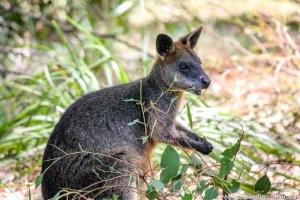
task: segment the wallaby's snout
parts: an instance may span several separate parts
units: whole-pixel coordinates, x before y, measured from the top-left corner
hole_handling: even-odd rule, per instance
[[[201,76],[201,78],[200,78],[203,89],[207,89],[209,86],[211,82],[210,78],[207,76]]]
[[[201,95],[201,90],[203,89],[207,89],[209,86],[211,82],[211,79],[203,72],[205,74],[200,76],[200,81],[196,84],[195,85],[194,90],[193,92],[197,95]]]
[[[207,89],[209,86],[211,82],[211,80],[205,72],[201,69],[202,70],[202,74],[200,76],[200,84],[199,82],[201,89]]]

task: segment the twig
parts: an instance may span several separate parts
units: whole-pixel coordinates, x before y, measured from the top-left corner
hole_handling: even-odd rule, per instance
[[[4,77],[8,74],[23,75],[28,75],[21,72],[15,71],[4,69],[0,69],[0,73],[2,76],[3,77]]]
[[[130,43],[116,36],[118,35],[114,33],[102,33],[92,32],[93,35],[102,38],[109,38],[114,40],[120,43],[124,44],[130,48],[131,48],[137,51],[142,52],[143,50],[142,48],[136,45]],[[54,28],[52,22],[44,17],[35,16],[34,14],[26,12],[24,12],[21,10],[17,8],[11,8],[13,9],[9,9],[9,11],[10,12],[7,12],[8,10],[1,10],[1,13],[6,13],[13,12],[23,15],[24,15],[30,18],[44,22],[44,24],[52,28]],[[60,24],[60,28],[65,32],[71,32],[76,31],[76,30],[73,26]],[[151,58],[153,58],[155,57],[152,53],[148,52],[147,51],[147,55]],[[1,47],[0,50],[2,49]]]
[[[214,37],[221,40],[222,41],[230,45],[231,46],[233,45],[239,52],[247,56],[254,56],[255,54],[250,51],[246,49],[241,45],[237,42],[228,38],[226,38],[220,35],[208,27],[207,29],[206,27],[207,32],[208,32]]]
[[[130,48],[134,49],[134,50],[142,52],[143,50],[142,48],[136,45],[134,45],[124,40],[119,38],[118,36],[117,38],[117,34],[105,33],[103,34],[95,32],[92,32],[93,35],[97,37],[104,38],[109,38],[121,43],[124,44]],[[148,52],[147,53],[148,57],[153,58],[155,57],[152,53]]]
[[[12,190],[7,186],[5,185],[7,184],[1,184],[8,189],[16,198],[17,199],[19,200],[20,198],[16,195],[14,191]]]

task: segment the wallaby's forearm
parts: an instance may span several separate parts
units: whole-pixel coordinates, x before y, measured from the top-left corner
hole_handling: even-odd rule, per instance
[[[202,153],[207,155],[208,154],[212,151],[213,147],[206,139],[200,137],[191,131],[187,129],[181,125],[178,124],[175,126],[168,127],[161,122],[157,120],[155,124],[153,132],[154,134],[154,141],[173,145],[178,146],[185,148],[194,149]]]
[[[176,123],[175,127],[176,129],[179,133],[179,135],[183,136],[184,143],[187,143],[188,148],[192,148],[191,147],[204,154],[207,154],[211,152],[213,148],[213,147],[206,139],[199,136],[197,134],[178,123]],[[184,144],[183,146],[185,146]]]
[[[206,155],[210,153],[212,151],[213,147],[206,139],[199,137],[195,140],[191,138],[187,137],[183,137],[179,134],[165,133],[161,133],[159,138],[159,142],[160,142],[173,145],[178,146],[185,148],[194,149]]]
[[[199,138],[202,138],[195,133],[182,125],[178,123],[176,123],[175,127],[178,132],[182,134],[187,138],[194,140],[199,140]]]

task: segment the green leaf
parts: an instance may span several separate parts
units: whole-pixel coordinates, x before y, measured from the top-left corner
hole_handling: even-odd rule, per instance
[[[183,164],[183,165],[179,173],[178,174],[178,175],[182,175],[182,174],[186,173],[186,172],[188,168],[188,164]]]
[[[129,99],[123,99],[123,101],[128,102],[137,102],[138,100],[131,98]]]
[[[113,200],[118,200],[118,195],[114,194],[113,196]]]
[[[134,1],[125,1],[121,3],[117,6],[116,7],[115,9],[114,7],[113,13],[114,17],[117,17],[122,15],[126,12],[134,5]]]
[[[233,168],[234,164],[234,162],[230,160],[230,159],[226,157],[222,157],[220,160],[221,166],[219,173],[219,177],[223,177],[229,174]]]
[[[240,145],[240,142],[242,141],[238,140],[231,148],[228,148],[223,151],[222,155],[229,158],[230,159],[234,157],[237,153],[239,149]]]
[[[179,191],[181,188],[183,184],[182,180],[177,181],[174,185],[173,188],[175,191]]]
[[[173,82],[177,82],[178,81],[177,76],[176,74],[174,77],[174,78]]]
[[[223,189],[224,192],[228,194],[237,192],[240,188],[240,183],[234,179],[229,182],[230,181],[224,180],[220,181],[219,179],[214,179],[215,183],[215,185]]]
[[[98,177],[101,175],[94,169],[92,169],[92,172]]]
[[[170,174],[168,170],[167,171],[167,167],[165,170],[164,168],[160,174],[160,180],[165,184],[167,184],[170,180],[170,175],[168,174]]]
[[[158,180],[152,179],[151,182],[152,186],[154,187],[159,191],[160,191],[164,188],[164,184],[162,182]]]
[[[203,200],[211,200],[215,199],[218,195],[218,194],[214,187],[212,187],[208,188],[205,192],[205,195]]]
[[[234,179],[233,179],[230,184],[227,185],[227,188],[224,188],[224,191],[227,193],[233,193],[237,192],[240,188],[240,183]],[[229,192],[228,190],[229,188]]]
[[[202,163],[201,160],[196,157],[195,153],[193,153],[191,157],[191,163],[196,166],[199,165],[203,164]]]
[[[36,177],[35,184],[35,188],[38,188],[40,185],[43,179],[43,174],[40,174],[40,175]]]
[[[154,190],[152,186],[149,185],[146,191],[146,195],[150,200],[154,200],[157,196],[157,194],[158,194],[156,190]]]
[[[128,83],[129,81],[129,79],[126,73],[122,67],[120,65],[119,68],[120,79],[122,83]]]
[[[179,168],[179,156],[177,152],[172,146],[168,145],[167,146],[162,155],[161,160],[160,166],[163,168],[165,168],[171,166],[176,166],[176,168]]]
[[[131,122],[127,123],[130,127],[131,126],[135,124],[140,122],[139,119],[136,119]]]
[[[170,180],[172,178],[176,176],[179,169],[180,161],[179,156],[177,152],[174,148],[169,145],[168,145],[164,151],[161,158],[161,161],[160,166],[165,169],[163,169],[160,175],[160,180],[165,184],[167,184]]]
[[[145,144],[148,140],[149,136],[144,136],[140,137],[142,138],[142,143]]]
[[[71,18],[68,15],[67,17],[67,21],[70,23],[80,31],[84,33],[86,36],[96,44],[100,45],[104,47],[104,46],[100,40],[95,36],[86,30],[86,28],[85,28],[79,24]]]
[[[48,200],[58,200],[60,198],[60,194],[61,192],[60,191],[57,193],[51,198]]]
[[[187,114],[189,122],[190,127],[192,130],[193,126],[192,117],[190,109],[189,104],[187,104]]]
[[[201,180],[199,185],[197,189],[197,192],[201,194],[204,190],[206,185],[206,184],[205,180]]]
[[[171,104],[170,102],[171,106],[173,104],[178,100],[179,96],[177,96],[171,99]]]
[[[193,196],[193,194],[191,194],[185,193],[183,197],[182,195],[182,200],[192,200]]]
[[[134,182],[135,182],[136,177],[131,175],[130,176],[128,181],[128,185],[129,185]]]
[[[260,194],[266,194],[270,191],[271,185],[270,181],[267,175],[262,176],[256,183],[255,186],[255,191],[259,193]]]

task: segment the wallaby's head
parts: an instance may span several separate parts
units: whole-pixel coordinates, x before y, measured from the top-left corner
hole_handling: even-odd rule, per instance
[[[172,38],[165,34],[159,34],[156,39],[156,49],[159,56],[154,70],[157,70],[161,80],[169,87],[173,89],[185,90],[190,91],[198,95],[202,94],[201,93],[201,89],[206,89],[210,84],[211,80],[201,67],[201,61],[194,50],[200,36],[203,27],[201,27],[181,38],[177,42],[173,42]]]

